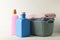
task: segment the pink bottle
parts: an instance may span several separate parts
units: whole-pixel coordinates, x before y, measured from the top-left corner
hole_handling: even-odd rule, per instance
[[[16,14],[16,9],[14,9],[14,12],[12,16],[12,35],[16,35],[16,20],[18,19],[18,15],[16,15],[17,13]]]

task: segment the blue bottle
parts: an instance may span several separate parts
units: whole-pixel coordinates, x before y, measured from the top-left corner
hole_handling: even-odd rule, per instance
[[[21,37],[25,37],[30,36],[30,21],[24,17],[26,16],[24,11],[20,16],[20,17],[21,18],[17,19],[16,24],[16,36]]]

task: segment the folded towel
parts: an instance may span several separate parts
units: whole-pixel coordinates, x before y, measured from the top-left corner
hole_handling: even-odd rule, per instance
[[[56,14],[54,13],[49,13],[45,14],[45,17],[48,18],[55,18],[56,16]]]
[[[48,13],[44,14],[39,14],[29,15],[25,18],[29,19],[33,19],[42,18],[46,18],[50,19],[51,18],[55,18],[56,16],[56,14],[54,13]]]
[[[49,18],[47,19],[51,18],[55,18],[56,16],[56,14],[54,13],[48,13],[44,14],[40,14],[34,15],[33,19],[34,18]]]

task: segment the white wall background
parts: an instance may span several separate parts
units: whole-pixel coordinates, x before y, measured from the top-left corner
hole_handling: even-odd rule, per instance
[[[10,35],[11,24],[11,20],[12,10],[16,8],[19,14],[21,11],[25,11],[32,14],[36,14],[37,12],[37,14],[44,13],[49,13],[53,12],[56,13],[57,16],[55,22],[54,28],[54,32],[60,32],[60,24],[59,26],[60,22],[60,18],[59,20],[60,16],[60,0],[0,0],[0,37],[6,36]]]

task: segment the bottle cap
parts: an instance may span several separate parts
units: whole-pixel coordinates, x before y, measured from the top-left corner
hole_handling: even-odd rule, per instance
[[[22,14],[20,14],[20,18],[25,19],[25,15],[26,17],[25,12],[22,12]]]
[[[16,14],[17,13],[15,8],[13,11],[13,14]]]

